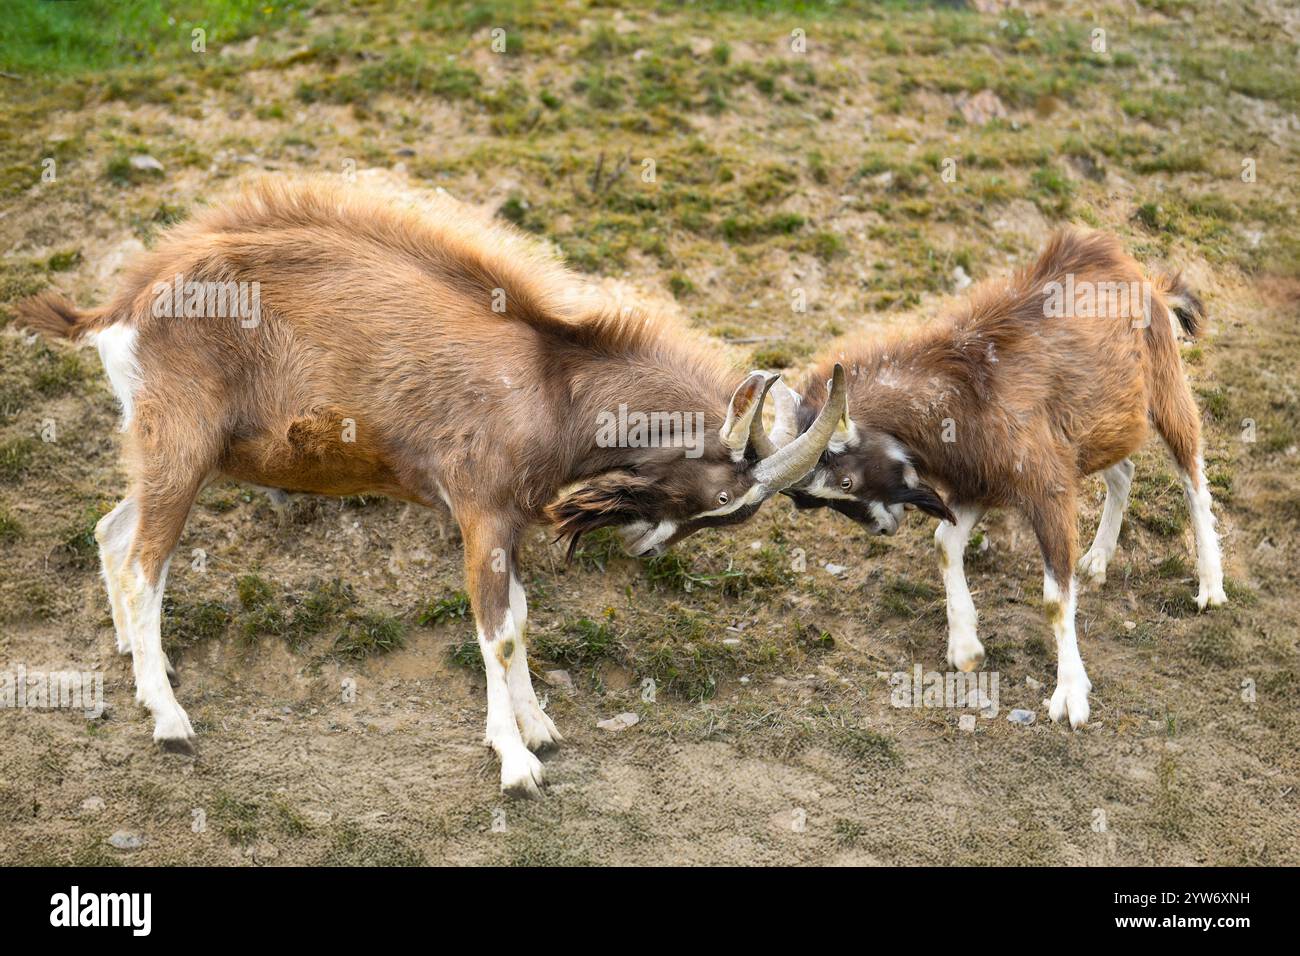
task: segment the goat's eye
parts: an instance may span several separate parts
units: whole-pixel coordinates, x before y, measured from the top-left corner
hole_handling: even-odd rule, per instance
[[[730,500],[730,494],[726,491],[721,491],[717,497],[717,503],[720,505],[724,505],[728,504]]]
[[[840,484],[841,489],[845,491],[850,491],[853,487],[854,483],[851,477],[847,476],[841,479]]]

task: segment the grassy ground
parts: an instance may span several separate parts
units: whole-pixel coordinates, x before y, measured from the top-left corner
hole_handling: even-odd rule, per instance
[[[13,300],[52,284],[85,303],[103,302],[121,269],[165,227],[260,171],[338,173],[415,190],[443,188],[548,239],[594,278],[670,302],[741,361],[800,370],[814,350],[842,331],[915,326],[943,309],[962,272],[979,280],[1028,259],[1058,222],[1114,229],[1144,261],[1181,267],[1207,298],[1212,330],[1183,355],[1201,401],[1232,604],[1196,615],[1189,524],[1171,463],[1155,443],[1139,456],[1133,503],[1107,585],[1080,598],[1080,642],[1094,685],[1092,724],[1074,735],[1045,721],[1055,657],[1038,606],[1041,570],[1029,530],[1013,517],[991,517],[969,573],[1003,707],[1035,709],[1039,723],[1016,728],[1000,716],[963,732],[953,709],[893,709],[881,671],[942,667],[944,602],[927,524],[914,515],[897,539],[871,540],[834,515],[799,516],[778,502],[740,530],[697,536],[655,562],[630,562],[599,537],[566,569],[539,532],[527,551],[535,673],[569,745],[547,760],[553,786],[540,804],[502,804],[493,761],[481,750],[482,682],[460,579],[460,551],[432,516],[386,501],[301,499],[277,513],[260,494],[225,484],[203,493],[174,564],[162,630],[185,681],[178,693],[202,735],[197,763],[153,752],[148,716],[133,703],[129,663],[116,656],[90,529],[121,494],[113,403],[95,358],[0,330],[0,664],[104,670],[107,716],[0,711],[0,861],[338,863],[478,862],[1299,863],[1295,614],[1300,263],[1296,230],[1298,17],[1284,3],[934,4],[657,3],[625,11],[603,4],[320,2],[312,4],[20,4],[0,55],[0,324]],[[961,108],[989,89],[1007,114],[983,125]],[[632,710],[641,722],[617,734],[595,728],[596,721]],[[1084,507],[1085,539],[1094,529],[1103,490],[1094,479]],[[144,837],[144,849],[123,853],[104,841],[124,828]],[[572,691],[541,679],[561,667],[573,677]]]

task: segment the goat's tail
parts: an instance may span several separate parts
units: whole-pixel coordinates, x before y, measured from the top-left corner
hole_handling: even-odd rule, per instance
[[[1198,295],[1190,287],[1179,273],[1166,273],[1156,276],[1156,286],[1165,301],[1167,306],[1189,337],[1196,338],[1202,330],[1205,318],[1204,306]]]
[[[56,292],[46,291],[20,301],[14,307],[17,323],[50,338],[63,338],[75,340],[99,325],[103,314],[98,310],[80,310],[66,297]]]

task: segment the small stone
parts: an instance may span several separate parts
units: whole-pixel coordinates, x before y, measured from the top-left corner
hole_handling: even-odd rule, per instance
[[[1036,719],[1036,715],[1034,711],[1019,709],[1013,709],[1008,715],[1008,721],[1015,724],[1026,725],[1033,724]]]
[[[976,718],[974,714],[963,714],[959,716],[959,728],[964,732],[974,732],[976,725]]]
[[[845,572],[848,569],[844,566],[832,563],[828,563],[824,565],[824,569],[831,575],[839,575]]]
[[[1025,677],[1025,685],[1031,692],[1038,692],[1042,690],[1044,686],[1041,682],[1031,677]]]
[[[80,808],[83,812],[90,813],[98,813],[103,811],[107,807],[105,802],[101,797],[95,796],[86,798],[81,804]]]
[[[133,831],[121,830],[112,833],[107,842],[116,849],[126,851],[132,851],[144,848],[146,841],[141,835]]]
[[[1122,623],[1125,629],[1130,631],[1134,630],[1137,626],[1135,622],[1130,620],[1126,620]]]
[[[598,728],[610,731],[617,732],[624,730],[638,723],[640,718],[637,714],[630,712],[626,712],[609,719],[600,721],[596,724]]]
[[[567,670],[553,670],[544,673],[543,678],[548,685],[555,687],[569,693],[574,692],[574,684],[571,676]]]
[[[959,264],[952,270],[955,291],[960,291],[965,289],[971,285],[973,281],[962,266]]]
[[[143,154],[132,156],[129,161],[130,166],[136,170],[163,173],[164,167],[158,160],[151,156]]]
[[[722,640],[722,644],[726,646],[738,646],[742,643],[741,640],[734,638],[727,638]]]

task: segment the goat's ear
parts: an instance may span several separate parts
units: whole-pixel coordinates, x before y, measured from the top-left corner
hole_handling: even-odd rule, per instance
[[[649,479],[639,477],[628,472],[611,472],[596,477],[548,505],[545,510],[546,516],[556,531],[556,541],[569,538],[566,559],[571,561],[582,534],[609,526],[625,524],[642,519],[646,512],[646,494],[652,483]]]
[[[918,482],[915,487],[905,487],[896,492],[893,503],[901,503],[905,505],[911,505],[929,514],[955,525],[957,523],[955,517],[942,498],[933,487],[923,482]]]

